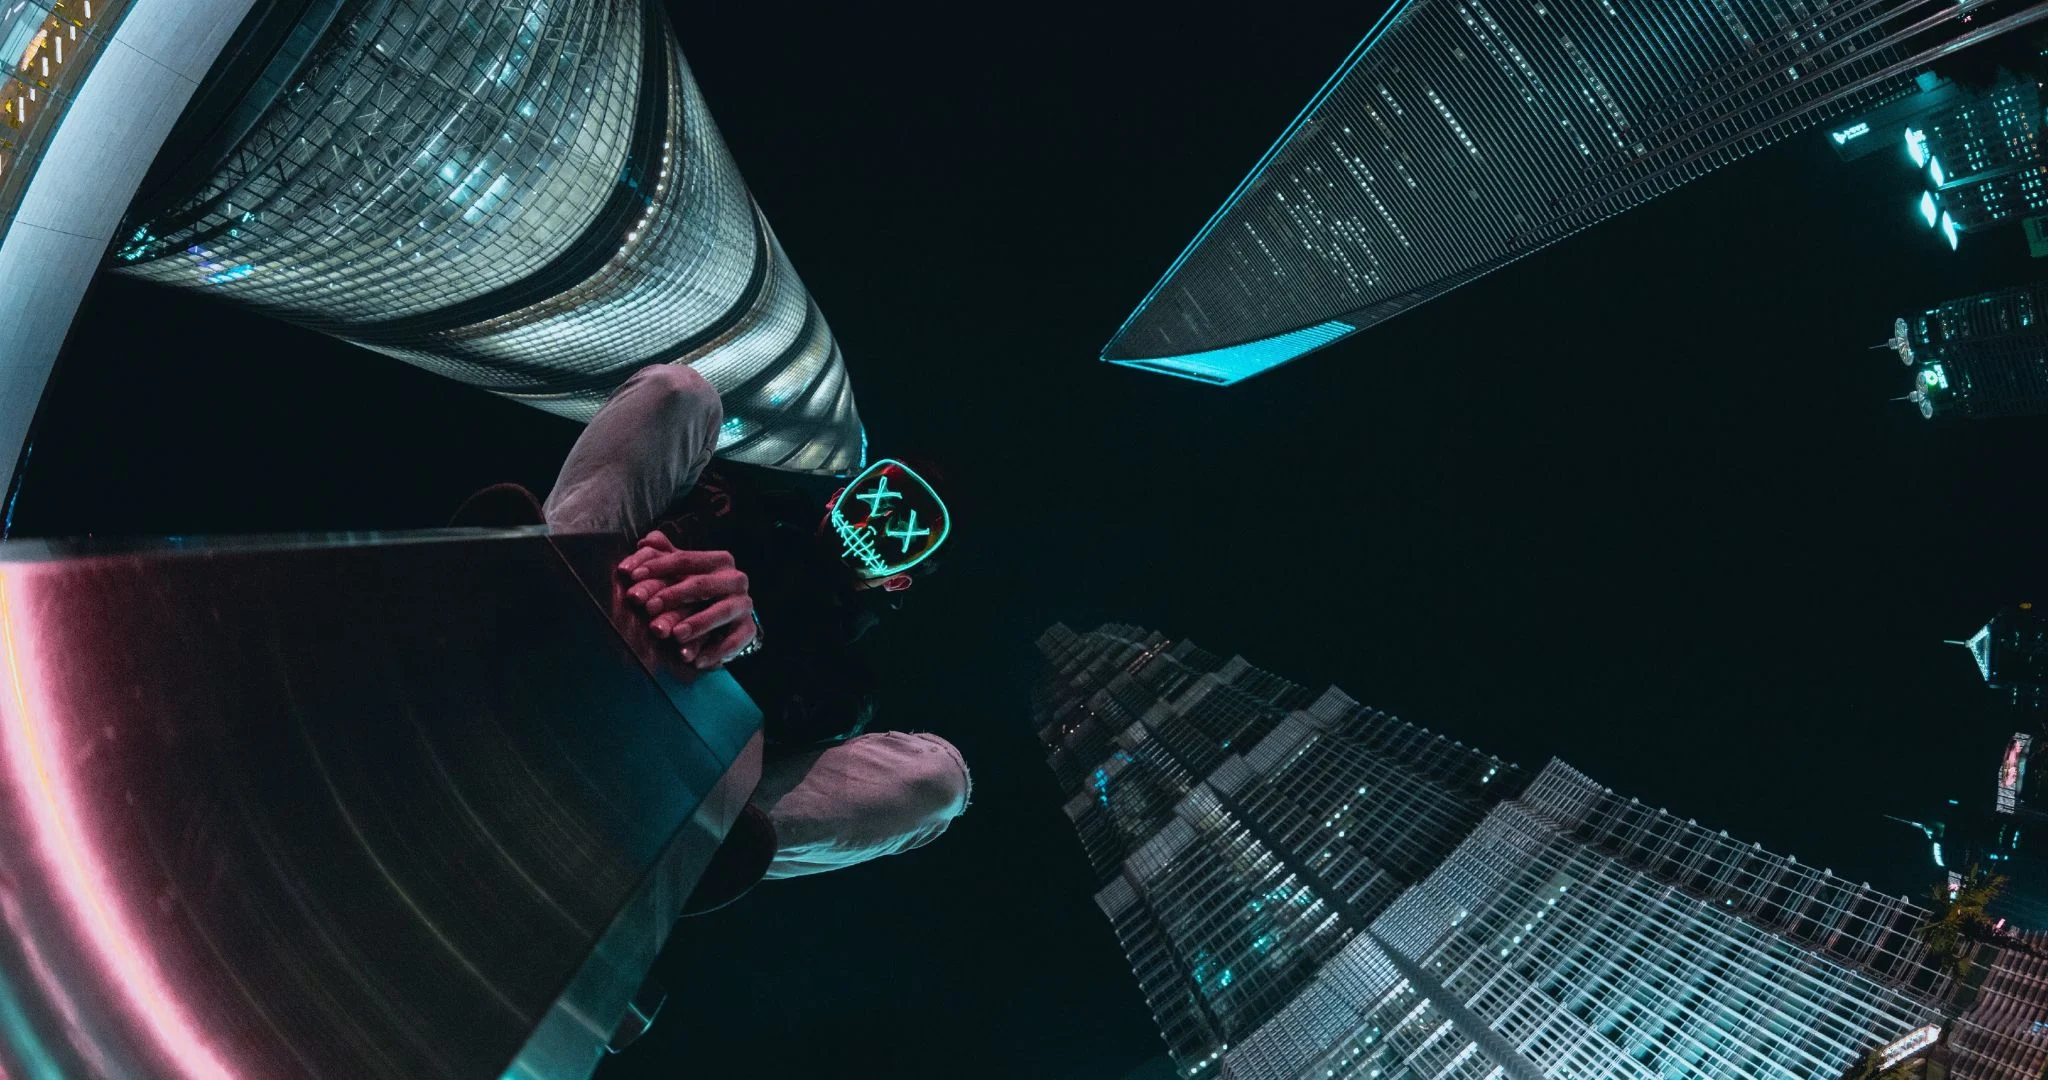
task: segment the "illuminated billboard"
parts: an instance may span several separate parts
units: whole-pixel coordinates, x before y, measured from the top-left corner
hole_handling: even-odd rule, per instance
[[[2017,808],[2033,737],[2029,732],[2015,733],[2000,764],[1998,775],[1997,809],[1999,813],[2012,814]]]

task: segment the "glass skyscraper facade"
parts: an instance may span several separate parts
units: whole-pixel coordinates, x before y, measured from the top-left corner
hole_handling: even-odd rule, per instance
[[[1913,386],[1906,396],[1927,419],[1942,415],[1986,417],[2048,413],[2048,325],[2041,320],[2048,314],[2048,283],[2033,283],[1949,301],[1909,319],[1897,319],[1888,345],[1913,372]]]
[[[1082,635],[1057,624],[1038,639],[1047,666],[1033,703],[1040,734],[1100,882],[1097,902],[1116,928],[1181,1074],[1256,1080],[1544,1080],[1548,1078],[1774,1080],[1848,1077],[1870,1054],[1927,1055],[1961,1080],[2035,1080],[2048,1062],[2048,1033],[2034,1023],[2048,1006],[2048,952],[2035,941],[1968,947],[1971,975],[1931,954],[1921,933],[1934,914],[1923,906],[1620,795],[1556,760],[1536,774],[1359,705],[1334,688],[1317,695],[1244,662],[1115,623]]]
[[[1423,879],[1476,826],[1490,805],[1515,791],[1524,779],[1519,768],[1355,703],[1335,687],[1318,694],[1247,664],[1131,627],[1111,625],[1082,636],[1057,625],[1039,640],[1048,665],[1038,704],[1039,732],[1101,887],[1095,898],[1122,941],[1172,1054],[1187,1075],[1216,1075],[1216,1062],[1283,1009],[1404,889]]]
[[[1181,254],[1105,347],[1106,361],[1218,384],[1232,383],[1404,311],[1796,131],[1911,89],[1913,66],[1937,51],[1998,29],[1985,3],[1722,0],[1632,4],[1604,0],[1404,0],[1395,4]]]
[[[733,460],[812,473],[848,473],[863,464],[863,434],[839,347],[729,157],[658,3],[646,0],[287,0],[259,6],[210,78],[137,203],[114,260],[121,273],[168,285],[205,290],[559,415],[586,421],[631,371],[650,363],[688,363],[721,391],[727,413],[719,451]]]
[[[1933,197],[1939,211],[1947,213],[1958,231],[1966,233],[2004,225],[2048,211],[2048,161],[2042,157],[2042,118],[2040,88],[2032,71],[2023,78],[2006,74],[1994,89],[1931,115],[1910,131],[1915,143],[1923,145]]]

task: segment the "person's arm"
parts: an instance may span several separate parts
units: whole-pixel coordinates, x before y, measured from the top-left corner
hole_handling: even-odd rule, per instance
[[[729,551],[680,551],[658,529],[642,539],[639,548],[620,563],[619,572],[634,582],[625,593],[646,612],[652,633],[673,643],[682,661],[700,670],[712,670],[745,651],[757,640],[759,629],[745,574],[738,570]]]

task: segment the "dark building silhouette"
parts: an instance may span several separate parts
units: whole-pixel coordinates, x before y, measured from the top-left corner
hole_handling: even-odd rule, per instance
[[[1356,703],[1333,688],[1318,695],[1248,664],[1132,627],[1110,625],[1084,636],[1057,625],[1039,641],[1049,666],[1039,699],[1040,734],[1099,883],[1097,898],[1127,950],[1176,1062],[1199,1073],[1279,1011],[1401,891],[1425,877],[1478,822],[1490,805],[1520,789],[1519,768]]]
[[[1934,913],[1914,898],[1889,895],[1616,793],[1556,760],[1532,777],[1516,766],[1358,704],[1334,687],[1318,695],[1245,662],[1135,627],[1110,623],[1084,635],[1055,624],[1037,642],[1046,664],[1032,703],[1039,733],[1098,882],[1097,902],[1117,932],[1181,1076],[1261,1080],[1427,1078],[1521,1080],[1571,1076],[1612,1080],[1834,1080],[1874,1054],[1885,1064],[1930,1055],[1957,1080],[2037,1080],[2048,1061],[2048,1030],[2033,1025],[2048,1001],[2048,969],[2038,934],[1966,949],[1979,974],[1966,982],[1920,936]]]
[[[2043,160],[2041,94],[2032,72],[2021,78],[2007,72],[1999,85],[1964,102],[1928,115],[1921,126],[1910,129],[1913,146],[1924,146],[1929,181],[1939,212],[1948,214],[1958,231],[1967,233],[2015,223],[2048,210],[2048,160]]]
[[[1949,301],[1909,319],[1897,319],[1887,346],[1913,371],[1914,386],[1903,398],[1915,404],[1923,416],[1952,415],[1980,418],[2048,413],[2048,323],[2048,283],[2033,283]]]
[[[437,0],[334,2],[259,3],[220,57],[142,189],[113,258],[118,272],[166,285],[207,291],[559,415],[586,421],[629,372],[649,363],[688,363],[722,392],[726,417],[719,453],[749,463],[815,473],[850,473],[864,461],[864,437],[838,346],[730,159],[659,4],[649,0],[580,0],[542,4],[479,4]]]
[[[2048,688],[2048,621],[2031,602],[2022,602],[1997,614],[1968,640],[1956,643],[1968,648],[1988,686],[2009,694],[2011,704],[2038,723],[2044,707],[2044,688]]]
[[[1730,0],[1691,4],[1623,4],[1607,0],[1553,0],[1503,6],[1488,0],[1405,0],[1393,6],[1180,255],[1104,348],[1106,361],[1219,384],[1232,383],[1397,314],[1790,134],[1913,91],[1918,68],[1958,43],[1987,39],[2040,15],[2026,11],[2002,21],[1981,5]]]

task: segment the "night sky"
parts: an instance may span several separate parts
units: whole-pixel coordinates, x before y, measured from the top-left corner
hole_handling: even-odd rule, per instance
[[[2048,420],[1929,423],[1902,402],[1910,377],[1880,343],[1896,315],[2040,273],[2017,232],[1968,237],[1953,255],[1913,214],[1918,185],[1902,151],[1843,166],[1818,132],[1756,156],[1318,354],[1228,390],[1098,364],[1098,348],[1373,20],[1373,9],[1261,4],[1209,23],[1176,4],[1015,8],[1010,23],[900,6],[675,5],[686,52],[740,167],[844,346],[876,453],[920,454],[945,464],[957,524],[944,561],[889,632],[882,724],[945,734],[977,769],[974,809],[932,847],[842,873],[766,886],[729,911],[682,925],[663,967],[675,993],[655,1029],[603,1077],[867,1075],[1122,1079],[1162,1053],[1026,722],[1033,639],[1050,622],[1134,621],[1356,698],[1532,767],[1557,754],[1621,791],[1855,879],[1918,891],[1924,848],[1880,813],[1917,813],[1933,798],[1987,800],[2006,727],[1957,639],[2043,584],[2038,467],[2048,453]],[[214,532],[437,526],[469,490],[504,479],[545,491],[576,426],[205,299],[104,280],[87,303],[45,406],[16,534]]]

